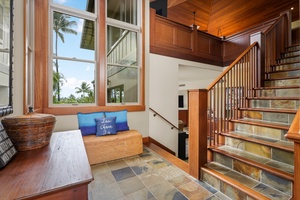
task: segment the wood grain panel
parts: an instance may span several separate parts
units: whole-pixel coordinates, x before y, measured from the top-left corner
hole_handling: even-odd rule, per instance
[[[188,49],[188,50],[192,50],[192,31],[190,30],[176,29],[174,30],[175,34],[174,38],[175,42],[175,46],[176,46]]]
[[[236,1],[228,0],[217,1],[213,0],[190,0],[186,1],[182,0],[169,0],[168,5],[168,19],[189,26],[194,23],[200,27],[199,30],[205,31],[216,36],[230,36],[248,29],[261,23],[277,17],[280,13],[290,9],[291,7],[295,7],[292,11],[292,18],[295,22],[299,17],[299,0],[255,0],[251,1],[247,0],[240,0]],[[193,12],[195,12],[195,21]]]

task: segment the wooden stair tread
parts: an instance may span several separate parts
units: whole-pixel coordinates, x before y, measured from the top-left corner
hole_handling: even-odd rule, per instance
[[[283,72],[296,71],[300,70],[300,67],[297,67],[293,68],[280,70],[276,70],[268,72],[265,73],[267,74],[278,73]]]
[[[297,110],[289,109],[278,109],[262,108],[239,108],[240,110],[245,111],[254,111],[269,112],[284,113],[292,114],[296,114]]]
[[[294,152],[294,143],[280,140],[271,138],[263,137],[259,135],[243,133],[239,132],[231,132],[227,133],[221,133],[221,135],[238,139],[243,139],[241,140],[252,142],[254,143],[263,145],[291,152]]]
[[[281,63],[273,64],[272,67],[274,67],[282,65],[286,65],[299,63],[299,61],[293,61],[289,62]]]
[[[265,81],[271,81],[280,80],[295,79],[299,79],[300,77],[300,76],[288,76],[286,77],[272,78],[265,79]]]
[[[280,89],[295,89],[300,88],[300,86],[294,85],[290,86],[276,86],[264,87],[254,88],[254,90],[265,90]]]
[[[247,119],[239,119],[235,120],[233,119],[229,121],[231,121],[231,122],[247,124],[251,125],[255,125],[265,127],[278,129],[285,130],[289,130],[290,126],[291,125],[280,123],[276,123],[267,121],[263,121]]]
[[[258,100],[300,100],[300,97],[247,97],[247,99]]]
[[[271,199],[254,190],[248,187],[247,187],[240,182],[228,177],[227,176],[216,171],[207,167],[202,167],[201,169],[205,172],[211,175],[216,177],[227,184],[235,188],[236,188],[249,196],[255,199],[266,200],[268,200]]]
[[[211,148],[211,151],[216,152],[234,159],[244,163],[248,165],[256,167],[263,170],[280,177],[290,181],[294,181],[294,171],[293,166],[277,161],[273,160],[269,158],[262,157],[242,150],[231,147],[225,146],[220,146],[222,147],[215,148]],[[285,169],[284,170],[277,167],[275,166],[280,166]]]

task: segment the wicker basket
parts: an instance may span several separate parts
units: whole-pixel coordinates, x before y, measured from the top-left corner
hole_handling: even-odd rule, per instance
[[[8,135],[12,141],[14,145],[18,151],[24,151],[36,149],[44,146],[48,144],[50,140],[56,120],[53,115],[45,114],[36,114],[31,107],[26,115],[15,117],[8,117],[2,120],[2,123]]]

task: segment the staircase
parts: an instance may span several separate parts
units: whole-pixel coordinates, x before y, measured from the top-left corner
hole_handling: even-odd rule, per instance
[[[222,138],[224,138],[224,146],[209,148],[213,155],[213,161],[208,163],[201,170],[202,180],[216,188],[231,199],[276,199],[280,200],[291,199],[293,194],[294,154],[293,142],[287,140],[285,136],[291,124],[300,105],[300,46],[291,46],[286,49],[277,60],[277,64],[271,67],[271,71],[265,74],[264,86],[259,88],[255,88],[255,96],[246,98],[247,107],[238,109],[242,114],[240,118],[231,120],[230,122],[233,128],[227,133],[220,133]]]

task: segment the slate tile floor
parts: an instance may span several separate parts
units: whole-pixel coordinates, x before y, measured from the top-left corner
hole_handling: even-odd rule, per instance
[[[224,200],[228,200],[228,198],[215,189],[201,181],[195,179],[178,168],[165,160],[157,154],[148,148],[144,146],[144,152],[140,155],[114,161],[99,164],[92,166],[92,171],[95,179],[89,185],[89,200],[156,200],[184,200],[189,199],[202,200],[215,200],[219,199]]]

